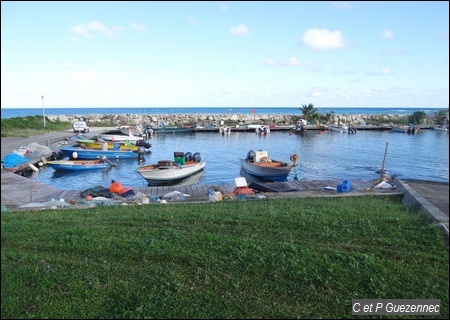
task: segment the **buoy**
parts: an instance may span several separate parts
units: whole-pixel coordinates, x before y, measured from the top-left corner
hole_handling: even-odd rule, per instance
[[[39,169],[37,167],[30,163],[29,166],[33,171],[38,172],[39,172]]]
[[[121,194],[123,191],[123,187],[121,183],[119,182],[113,181],[110,186],[110,192],[115,193]]]
[[[41,160],[43,164],[47,164],[47,159],[45,157],[41,157]]]
[[[40,161],[39,163],[38,161],[38,166],[41,167],[44,165],[42,161]]]
[[[72,155],[72,156],[75,160],[78,156],[77,152],[73,152]]]
[[[92,201],[92,197],[93,196],[89,195],[87,196],[86,197],[87,202],[88,201]]]

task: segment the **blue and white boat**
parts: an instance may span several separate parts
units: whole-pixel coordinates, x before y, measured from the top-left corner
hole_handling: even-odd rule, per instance
[[[103,159],[104,156],[108,159],[127,159],[138,158],[138,153],[130,150],[114,150],[108,149],[106,150],[90,148],[85,148],[74,146],[70,147],[60,147],[60,151],[65,155],[72,159]]]
[[[256,177],[264,179],[269,181],[280,182],[287,181],[287,177],[297,164],[298,159],[298,155],[291,155],[292,161],[291,163],[275,160],[269,158],[267,151],[260,150],[256,151],[250,150],[247,155],[247,158],[244,159],[240,158],[241,168],[247,173]]]
[[[110,162],[108,162],[100,159],[98,160],[62,160],[48,161],[47,164],[55,170],[74,171],[79,171],[94,170],[110,168],[112,166]]]

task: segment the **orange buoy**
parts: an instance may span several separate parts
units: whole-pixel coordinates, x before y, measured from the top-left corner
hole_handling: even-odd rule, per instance
[[[123,191],[123,187],[121,183],[113,180],[109,188],[110,192],[115,193],[121,194]]]
[[[92,201],[92,199],[93,199],[91,195],[87,195],[89,196],[86,196],[86,200],[88,201]]]

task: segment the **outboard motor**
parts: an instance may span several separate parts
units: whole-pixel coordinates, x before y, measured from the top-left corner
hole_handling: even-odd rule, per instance
[[[185,155],[185,160],[188,161],[192,161],[192,153],[190,152],[186,152]]]
[[[202,161],[201,160],[201,154],[199,152],[195,152],[193,155],[193,161],[198,162]]]
[[[253,160],[255,155],[255,154],[254,150],[249,150],[251,151],[248,151],[246,160]]]
[[[136,143],[137,146],[141,146],[147,149],[149,149],[152,145],[149,143],[143,140],[137,140]]]
[[[144,161],[144,157],[145,149],[143,147],[139,147],[137,151],[138,157],[138,161],[140,162]]]

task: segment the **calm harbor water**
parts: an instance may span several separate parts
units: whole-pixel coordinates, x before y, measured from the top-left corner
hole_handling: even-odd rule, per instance
[[[108,188],[112,179],[120,182],[125,186],[142,187],[147,185],[146,181],[132,170],[142,163],[157,163],[157,161],[173,159],[173,151],[200,153],[206,162],[205,170],[185,180],[183,184],[217,185],[223,183],[228,184],[233,182],[236,177],[244,176],[249,183],[253,179],[241,172],[239,158],[245,158],[249,150],[267,150],[272,159],[289,161],[290,156],[295,153],[299,155],[299,165],[287,180],[293,180],[296,173],[299,180],[336,180],[355,179],[370,180],[379,178],[377,170],[381,169],[387,143],[385,168],[391,176],[397,176],[403,179],[414,179],[449,183],[449,137],[448,132],[429,130],[424,129],[413,135],[389,131],[360,131],[355,134],[348,134],[326,131],[321,134],[315,130],[309,130],[306,135],[292,135],[286,131],[272,132],[263,136],[250,132],[233,132],[226,137],[218,133],[202,132],[186,134],[162,134],[152,137],[149,141],[152,145],[150,153],[146,154],[144,162],[139,162],[135,159],[116,160],[118,166],[95,172],[60,173],[48,167],[41,169],[36,176],[37,180],[64,190],[80,190],[100,185]]]

